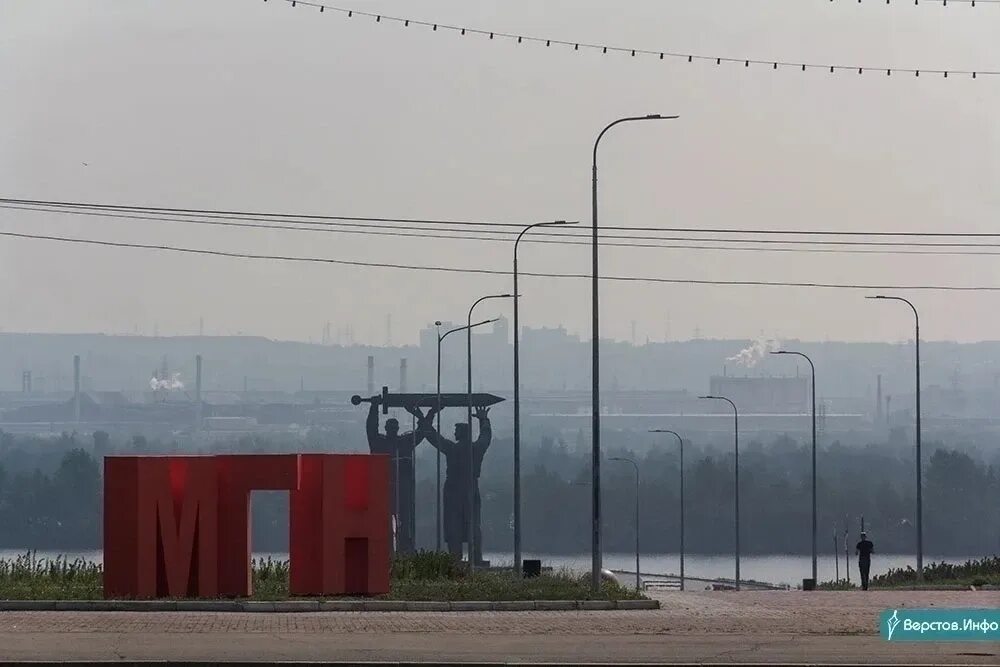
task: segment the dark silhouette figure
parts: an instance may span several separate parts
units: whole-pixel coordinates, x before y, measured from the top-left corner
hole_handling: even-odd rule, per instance
[[[860,534],[861,539],[856,546],[856,554],[858,557],[858,561],[861,579],[862,589],[867,591],[869,588],[869,576],[871,564],[871,555],[874,549],[873,542],[867,539],[866,531]]]
[[[390,510],[396,521],[396,549],[398,553],[412,553],[415,549],[415,478],[414,455],[415,448],[424,437],[417,432],[399,433],[399,421],[393,417],[385,421],[385,434],[379,434],[378,397],[373,397],[366,422],[366,428],[370,451],[374,454],[386,454],[390,456]],[[415,414],[419,419],[423,419],[422,415]]]
[[[463,545],[466,541],[470,511],[472,512],[475,549],[475,554],[469,554],[478,563],[482,562],[481,500],[478,486],[483,459],[492,439],[491,425],[488,416],[489,408],[477,408],[475,415],[479,422],[479,438],[470,446],[470,432],[468,423],[455,424],[455,442],[437,434],[430,423],[435,411],[430,411],[426,419],[421,421],[420,435],[426,438],[446,459],[446,477],[443,490],[444,538],[450,553],[460,558],[463,552]],[[473,507],[469,508],[469,486],[471,482],[474,489]],[[469,455],[473,457],[473,480],[469,480]]]

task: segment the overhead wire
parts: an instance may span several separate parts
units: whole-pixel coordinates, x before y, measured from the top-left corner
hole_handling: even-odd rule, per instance
[[[645,249],[778,252],[806,253],[957,256],[993,256],[1000,255],[998,251],[979,251],[974,249],[986,247],[1000,248],[1000,244],[927,244],[933,246],[967,248],[962,250],[914,250],[835,248],[774,247],[783,244],[838,245],[835,241],[801,241],[738,239],[723,239],[692,237],[666,237],[601,234],[599,244],[604,247],[640,248]],[[371,229],[312,227],[245,222],[228,222],[216,219],[204,220],[103,212],[91,210],[81,211],[0,205],[0,209],[36,212],[51,212],[104,218],[286,231],[297,231],[413,238],[442,239],[470,241],[513,243],[514,237],[483,236],[476,230],[477,235],[413,232],[421,227],[401,226],[390,227],[349,223],[353,226],[376,227]],[[589,235],[538,232],[535,236],[523,238],[523,243],[590,246]],[[713,246],[692,244],[709,243],[752,243],[767,244],[762,246]],[[906,246],[921,244],[868,242],[863,245]],[[647,241],[641,243],[616,241],[607,239],[627,239]],[[554,236],[569,237],[565,241],[538,237]],[[663,243],[652,243],[648,241],[663,241]]]
[[[51,235],[0,231],[0,237],[36,240],[117,248],[126,248],[241,259],[324,264],[357,267],[378,268],[477,275],[510,276],[512,272],[492,269],[362,261],[333,258],[251,253],[158,244],[148,244]],[[940,291],[951,292],[1000,292],[1000,286],[963,285],[929,285],[834,283],[807,281],[781,281],[693,279],[611,275],[599,277],[602,281],[617,282],[716,286],[787,287],[862,290]],[[560,273],[521,271],[519,275],[531,277],[541,277],[567,279],[591,279],[590,273]]]
[[[599,235],[601,247],[682,249],[698,250],[862,254],[969,255],[996,255],[1000,253],[981,250],[985,248],[1000,248],[1000,243],[851,241],[843,241],[787,239],[718,238],[695,236],[661,236],[609,234],[604,231]],[[465,234],[432,232],[427,234],[420,226],[397,225],[392,226],[357,223],[343,223],[350,228],[318,227],[294,225],[278,225],[265,222],[241,222],[212,218],[207,220],[111,212],[91,208],[83,210],[0,204],[0,210],[43,212],[103,218],[284,231],[298,231],[416,238],[447,239],[490,242],[513,242],[514,237],[483,236],[479,230],[444,230],[450,232],[470,232]],[[590,245],[589,234],[573,234],[539,231],[533,236],[525,238],[523,242],[539,244],[572,245]],[[755,244],[744,246],[714,245],[689,245],[706,243],[719,244]],[[895,248],[934,248],[930,250],[904,250]],[[855,249],[856,245],[878,249]],[[254,218],[238,218],[246,221]],[[797,247],[774,247],[789,245]]]
[[[267,218],[292,224],[324,225],[352,223],[399,223],[421,225],[463,227],[513,227],[514,231],[501,229],[490,232],[515,236],[525,227],[537,221],[512,223],[508,222],[485,222],[481,220],[448,220],[382,216],[374,217],[218,210],[89,203],[5,198],[0,198],[0,206],[33,206],[74,209],[148,212],[190,217],[205,217],[235,220],[253,221],[257,218]],[[600,228],[609,231],[641,231],[667,233],[726,234],[772,236],[809,236],[931,238],[1000,238],[1000,232],[978,232],[858,231],[758,228],[693,227],[621,226],[607,225]],[[546,231],[533,234],[564,235],[568,233]],[[619,238],[645,238],[630,235]],[[587,226],[582,226],[575,229],[584,230]],[[738,239],[745,242],[751,239]]]

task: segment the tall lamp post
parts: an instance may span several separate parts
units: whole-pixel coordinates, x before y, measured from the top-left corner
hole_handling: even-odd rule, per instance
[[[519,345],[520,328],[519,323],[518,256],[519,244],[523,236],[532,229],[539,227],[570,225],[578,222],[556,221],[536,223],[525,227],[515,238],[513,256],[513,324],[514,332],[513,345],[514,365],[513,370],[514,392],[513,477],[514,528],[514,570],[519,576],[522,571],[521,514],[520,415]]]
[[[684,496],[684,445],[683,440],[679,434],[672,430],[660,429],[651,429],[650,433],[663,433],[672,435],[676,437],[679,445],[680,464],[680,590],[684,592],[685,586],[685,519]]]
[[[436,431],[439,440],[441,436],[441,348],[443,340],[450,334],[462,331],[468,328],[473,328],[498,321],[498,317],[473,324],[469,327],[463,326],[451,329],[442,334],[440,330],[442,322],[436,320],[435,325],[437,332],[437,400]],[[441,481],[441,454],[438,450],[436,465],[436,549],[440,552],[442,548]]]
[[[467,418],[469,445],[468,460],[468,511],[467,540],[470,571],[474,570],[476,565],[475,550],[475,485],[474,474],[475,468],[473,451],[472,404],[472,321],[473,311],[479,303],[491,299],[512,298],[512,294],[495,294],[481,297],[475,301],[469,309],[466,329],[467,337]]]
[[[623,117],[607,125],[596,138],[593,149],[592,176],[592,574],[592,589],[595,593],[600,589],[602,564],[601,533],[600,468],[601,459],[600,440],[600,394],[599,371],[600,366],[599,291],[598,195],[598,175],[597,158],[600,141],[609,130],[619,124],[636,121],[675,119],[679,116],[663,116],[656,113],[643,116]]]
[[[923,567],[922,497],[922,466],[921,443],[921,393],[920,370],[920,333],[919,314],[913,303],[903,297],[893,296],[877,295],[865,297],[869,299],[892,300],[906,303],[912,310],[915,320],[915,387],[916,431],[915,435],[916,445],[916,540],[917,578],[921,582],[924,578]]]
[[[609,459],[610,461],[627,462],[631,464],[635,471],[635,556],[636,570],[635,583],[637,591],[641,591],[640,566],[640,525],[639,521],[640,513],[640,477],[639,468],[637,464],[633,459],[625,457],[614,457]]]
[[[699,398],[705,399],[725,401],[731,405],[734,412],[735,474],[735,506],[735,582],[736,590],[741,590],[740,567],[740,515],[739,511],[740,505],[739,466],[739,431],[738,410],[736,404],[728,398],[720,396],[707,395]]]
[[[810,357],[801,352],[785,350],[772,351],[772,354],[783,355],[792,355],[804,358],[809,363],[811,370],[811,416],[812,438],[811,465],[812,505],[811,509],[812,517],[812,533],[811,538],[812,560],[812,577],[814,584],[817,580],[817,470],[817,434],[816,411],[816,380],[815,367]]]

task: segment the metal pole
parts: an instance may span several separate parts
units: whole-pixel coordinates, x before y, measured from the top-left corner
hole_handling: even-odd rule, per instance
[[[635,583],[637,591],[641,590],[640,567],[640,526],[639,522],[640,512],[640,493],[639,470],[637,463],[632,459],[624,457],[612,457],[610,461],[628,462],[633,466],[635,473],[635,562],[636,569],[635,576]]]
[[[678,439],[680,460],[679,462],[680,488],[680,590],[684,592],[685,586],[685,509],[684,504],[685,500],[684,493],[684,451],[683,440],[679,434],[671,432]]]
[[[528,229],[524,229],[518,236],[514,245],[513,272],[513,326],[514,330],[513,343],[513,380],[514,384],[513,447],[513,527],[514,572],[516,576],[522,576],[521,527],[521,491],[520,468],[520,386],[519,363],[519,339],[520,335],[519,320],[518,256],[517,252],[519,240]]]
[[[497,321],[498,317],[479,322],[468,327],[464,326],[453,328],[442,334],[438,328],[437,389],[437,399],[436,432],[439,440],[441,436],[441,346],[444,339],[451,334]],[[441,477],[441,454],[438,450],[437,458],[437,550],[441,551],[442,545]],[[443,322],[437,321],[434,326],[440,327]]]
[[[921,444],[922,440],[921,417],[920,340],[919,315],[912,303],[907,302],[913,310],[915,318],[915,372],[916,394],[915,400],[916,404],[916,474],[917,496],[917,576],[919,581],[923,581],[924,576],[923,569],[923,535],[922,512],[922,453]]]
[[[472,425],[472,325],[472,315],[476,306],[484,300],[499,298],[511,298],[511,294],[501,294],[499,295],[487,295],[476,300],[469,309],[466,328],[467,336],[467,408],[468,442],[468,504],[467,539],[470,572],[476,567],[475,549],[475,514],[474,443]]]
[[[685,524],[684,491],[684,451],[683,440],[679,434],[672,430],[660,429],[652,429],[650,433],[663,433],[670,434],[676,437],[679,443],[680,463],[680,590],[684,592],[685,586]]]
[[[803,353],[795,351],[778,350],[771,353],[798,356],[803,358],[809,363],[811,370],[811,423],[812,433],[811,470],[812,487],[811,491],[812,499],[812,534],[811,538],[812,556],[812,578],[814,582],[818,582],[817,545],[817,535],[818,531],[817,516],[817,447],[816,376],[815,367],[810,357]]]
[[[816,379],[815,368],[811,359],[806,357],[810,364],[811,370],[811,421],[812,437],[811,460],[811,470],[812,482],[811,487],[812,533],[811,537],[812,559],[812,578],[815,585],[818,579],[818,564],[817,541],[818,526],[817,521],[817,433],[816,410]]]
[[[921,396],[920,367],[920,331],[919,314],[913,303],[902,297],[878,295],[871,297],[865,297],[871,299],[893,300],[905,303],[911,308],[915,319],[915,383],[916,431],[915,435],[916,453],[916,544],[917,576],[918,581],[923,581],[923,541],[922,518],[922,459]]]
[[[713,396],[712,395],[699,397],[704,399],[721,400],[728,402],[732,407],[734,411],[735,475],[734,511],[735,517],[735,585],[737,591],[741,590],[740,567],[740,511],[739,458],[739,431],[738,410],[736,404],[728,398],[720,396]]]
[[[475,485],[473,480],[474,468],[472,418],[472,339],[471,326],[466,330],[467,336],[467,426],[468,450],[467,455],[469,464],[467,472],[468,476],[467,504],[467,543],[469,568],[470,572],[474,571],[476,564],[474,545],[474,489]],[[471,316],[475,303],[469,312],[469,322],[471,325]]]
[[[632,121],[676,119],[678,116],[664,116],[656,114],[643,116],[620,118],[607,125],[599,134],[594,142],[592,169],[592,341],[592,564],[591,581],[592,589],[595,593],[600,590],[602,563],[601,537],[600,476],[600,383],[599,379],[600,361],[599,293],[598,192],[598,175],[597,158],[600,141],[611,128],[619,124]]]
[[[637,591],[641,591],[640,574],[641,569],[640,566],[640,483],[638,466],[633,463],[635,470],[636,477],[635,492],[635,545],[636,567],[636,587]]]
[[[514,571],[520,576],[522,572],[522,535],[521,512],[521,492],[520,433],[520,400],[519,345],[520,328],[519,322],[518,253],[519,244],[523,236],[532,229],[538,227],[577,224],[561,221],[535,223],[524,228],[515,239],[513,255],[513,325],[514,331],[513,344],[514,364],[513,368],[514,394],[513,474],[514,532]]]
[[[436,500],[435,504],[436,514],[436,551],[440,552],[442,548],[442,525],[441,502],[441,453],[438,449],[436,453]],[[436,434],[439,442],[441,437],[441,346],[443,338],[440,331],[441,322],[437,320],[435,324],[437,331],[437,380],[436,384],[437,402],[436,425]]]

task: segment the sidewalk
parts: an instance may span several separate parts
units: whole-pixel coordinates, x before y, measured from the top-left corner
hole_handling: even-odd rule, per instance
[[[1000,647],[988,644],[889,644],[877,636],[876,617],[883,609],[897,607],[996,607],[1000,602],[996,592],[787,592],[674,592],[658,594],[662,609],[641,611],[491,612],[341,612],[286,614],[262,613],[156,612],[0,612],[0,660],[186,660],[241,661],[284,660],[365,661],[714,662],[1000,664]]]

